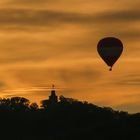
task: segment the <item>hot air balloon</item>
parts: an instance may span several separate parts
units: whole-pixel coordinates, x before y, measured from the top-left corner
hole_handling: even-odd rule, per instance
[[[123,46],[122,42],[118,39],[113,37],[108,37],[101,39],[98,44],[97,46],[97,50],[99,54],[101,57],[110,68],[109,70],[111,71],[113,66],[118,59],[121,55],[123,51]]]

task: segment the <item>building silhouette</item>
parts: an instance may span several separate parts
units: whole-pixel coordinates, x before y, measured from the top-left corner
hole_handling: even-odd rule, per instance
[[[55,87],[53,84],[52,88],[51,93],[48,100],[44,100],[43,103],[44,105],[43,106],[47,109],[51,109],[52,110],[53,109],[54,110],[58,104],[58,96],[56,94]]]
[[[56,95],[55,86],[54,85],[52,86],[51,95],[49,97],[48,101],[50,105],[54,105],[58,103],[58,96]]]

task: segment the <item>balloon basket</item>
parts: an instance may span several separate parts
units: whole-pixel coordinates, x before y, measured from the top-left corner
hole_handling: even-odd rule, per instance
[[[111,71],[112,71],[112,67],[108,70]]]

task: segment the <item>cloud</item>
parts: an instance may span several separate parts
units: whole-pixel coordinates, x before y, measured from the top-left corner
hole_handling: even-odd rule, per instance
[[[107,7],[111,5],[110,4],[114,7],[117,8],[114,6],[130,6],[134,5],[132,6],[139,4],[139,0],[135,0],[135,4],[133,1],[129,0],[122,0],[124,1],[120,0],[117,1],[113,0],[93,0],[95,1],[89,0],[66,0],[68,1],[64,0],[29,0],[31,1],[27,0],[5,0],[7,4],[16,5],[23,5],[23,4],[27,6],[28,5],[34,5],[38,6],[38,4],[44,4],[48,3],[59,4],[57,3],[72,4],[70,3],[75,4],[80,4],[82,3],[86,4],[88,3],[93,6],[96,5],[100,5],[100,8],[103,8],[101,7],[103,3],[103,7],[104,6],[106,5]]]
[[[109,11],[111,12],[107,11],[104,13],[100,13],[102,14],[97,15],[97,20],[110,22],[111,21],[115,22],[117,21],[121,22],[122,20],[122,22],[125,21],[129,22],[127,21],[131,22],[136,21],[140,21],[140,17],[139,13],[140,11],[137,9],[128,9],[130,10],[125,10],[113,11]]]
[[[19,70],[14,73],[16,80],[17,78],[19,82],[23,83],[27,83],[33,85],[35,84],[36,85],[40,84],[49,83],[51,82],[51,80],[57,83],[61,82],[65,84],[73,85],[77,85],[79,84],[83,85],[83,84],[87,85],[89,81],[90,82],[94,80],[94,82],[102,75],[89,65],[82,66],[77,64],[77,65],[70,66],[68,67],[64,66],[53,68],[47,68],[41,69],[43,68],[33,69],[34,68],[27,69]]]
[[[97,13],[88,14],[72,12],[65,12],[52,10],[48,10],[18,9],[1,9],[0,12],[0,29],[3,31],[8,31],[6,32],[15,31],[25,31],[29,33],[29,31],[32,32],[48,32],[48,30],[56,30],[63,27],[68,26],[77,26],[78,29],[84,29],[89,33],[88,37],[95,35],[96,33],[96,37],[98,34],[104,36],[102,35],[110,34],[108,35],[118,36],[122,38],[137,40],[139,39],[140,33],[139,24],[136,25],[136,23],[140,22],[140,17],[139,10],[130,9],[128,10],[112,11],[114,10]],[[111,27],[110,25],[111,22]]]
[[[99,79],[101,77],[101,73],[95,70],[92,66],[85,64],[85,66],[81,65],[82,64],[73,65],[72,67],[71,65],[68,67],[64,66],[53,68],[41,68],[39,67],[36,69],[32,67],[27,69],[25,68],[13,70],[10,70],[9,74],[12,73],[13,77],[19,83],[13,83],[14,87],[10,89],[10,88],[5,89],[1,90],[1,95],[6,97],[19,96],[23,96],[27,98],[32,98],[31,101],[33,100],[38,102],[44,98],[47,98],[50,93],[50,89],[48,89],[48,85],[53,84],[55,84],[59,95],[64,94],[62,95],[77,98],[81,93],[81,97],[86,97],[87,95],[85,94],[88,94],[88,100],[90,96],[90,94],[86,91],[90,89],[87,87],[93,87],[91,86],[96,85],[96,83]],[[22,84],[21,88],[18,88],[20,84]],[[13,84],[7,82],[7,84]],[[60,86],[60,90],[59,92],[59,88]]]
[[[120,81],[117,83],[120,85],[135,86],[140,86],[140,75],[138,74],[134,75],[136,74],[132,75],[129,75],[125,76],[121,79],[124,79]]]
[[[15,25],[23,26],[27,27],[25,26],[53,26],[55,25],[68,23],[71,24],[92,24],[96,23],[103,24],[105,21],[105,23],[114,22],[112,23],[119,22],[129,22],[140,21],[140,19],[139,10],[131,11],[133,10],[123,11],[106,11],[105,13],[87,14],[78,13],[66,12],[55,11],[47,10],[35,10],[11,9],[1,9],[0,12],[0,25],[3,26],[9,25],[11,27]]]
[[[3,25],[7,24],[12,25],[20,25],[27,26],[25,25],[34,26],[43,26],[50,25],[52,26],[57,24],[68,23],[87,23],[92,20],[93,17],[87,14],[73,13],[62,12],[58,11],[44,10],[34,10],[12,9],[1,9],[0,12],[0,24]]]
[[[14,4],[31,4],[29,5],[36,4],[44,3],[42,4],[50,2],[49,3],[55,2],[59,2],[63,1],[64,3],[64,0],[29,0],[31,1],[27,0],[19,0],[21,1],[17,0],[10,0],[6,3],[11,4],[9,3]]]

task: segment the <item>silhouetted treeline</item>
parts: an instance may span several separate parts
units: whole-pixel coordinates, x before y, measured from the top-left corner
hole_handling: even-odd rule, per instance
[[[12,140],[10,139],[17,140],[78,140],[82,139],[89,140],[87,139],[94,140],[140,140],[140,115],[139,113],[131,115],[126,112],[115,111],[110,108],[103,108],[87,102],[83,102],[69,98],[66,98],[60,95],[59,102],[52,104],[49,103],[48,100],[41,101],[40,107],[35,103],[31,104],[29,100],[25,98],[17,97],[10,98],[6,99],[0,99],[0,139],[3,140]]]

